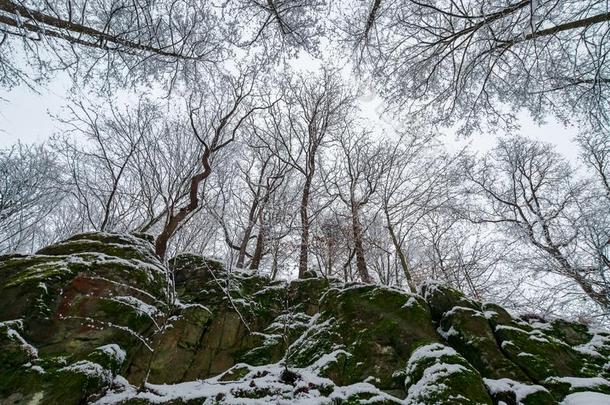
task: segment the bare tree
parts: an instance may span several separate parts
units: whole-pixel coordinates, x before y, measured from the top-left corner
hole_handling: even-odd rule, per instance
[[[19,143],[5,149],[0,149],[0,252],[15,251],[19,250],[29,251],[48,241],[42,237],[44,219],[64,197],[59,183],[61,171],[55,160],[54,155],[45,146],[29,146]]]
[[[587,183],[576,179],[569,165],[549,145],[517,137],[500,140],[496,148],[477,165],[470,164],[466,172],[475,192],[483,199],[484,203],[472,206],[472,218],[475,222],[496,224],[504,231],[523,241],[534,249],[533,253],[538,254],[537,260],[532,260],[533,270],[552,272],[573,280],[589,298],[607,311],[610,305],[610,291],[606,273],[610,270],[607,266],[599,266],[598,257],[589,255],[580,249],[584,237],[577,226],[579,213],[579,197],[586,189]]]
[[[396,0],[368,0],[357,2],[336,2],[336,8],[337,20],[336,27],[340,35],[342,45],[346,46],[351,53],[354,60],[354,64],[356,69],[361,72],[362,68],[381,57],[378,53],[381,49],[381,42],[384,37],[383,32],[378,30],[379,26],[377,21],[384,20],[385,13],[393,11]]]
[[[338,207],[336,203],[321,213],[313,228],[312,242],[310,245],[310,251],[315,257],[317,266],[320,270],[322,275],[326,277],[338,277],[344,279],[346,282],[354,280],[346,274],[351,273],[348,268],[344,268],[343,265],[347,259],[353,254],[353,248],[352,231],[349,221],[345,221],[345,216],[343,212],[343,207]]]
[[[317,77],[308,73],[294,76],[284,82],[285,94],[282,103],[271,109],[269,115],[265,117],[264,131],[268,133],[264,136],[260,136],[260,140],[283,162],[302,175],[304,181],[299,210],[301,228],[299,262],[299,277],[303,277],[308,268],[309,235],[311,219],[309,208],[318,159],[322,150],[330,140],[330,135],[345,130],[345,120],[353,106],[354,97],[341,81],[337,72],[322,68],[321,74]]]
[[[242,27],[243,33],[240,37],[240,45],[249,48],[258,43],[263,49],[263,55],[272,60],[283,54],[293,56],[300,50],[305,50],[312,53],[317,53],[319,38],[324,32],[324,28],[321,13],[325,8],[327,0],[231,0],[227,4],[225,13],[234,16],[235,20],[249,21],[248,27]]]
[[[241,75],[236,79],[225,77],[229,89],[223,89],[226,94],[216,95],[218,106],[208,110],[203,103],[211,100],[202,100],[199,106],[190,106],[189,119],[194,135],[201,144],[202,150],[200,157],[201,170],[192,176],[190,182],[188,202],[180,208],[173,206],[168,210],[163,228],[155,241],[156,253],[164,259],[169,240],[189,216],[199,208],[199,185],[212,174],[212,161],[218,152],[235,140],[238,131],[246,119],[255,111],[266,107],[247,105],[253,93],[255,81],[250,75]]]
[[[604,131],[582,134],[577,139],[582,151],[581,156],[590,169],[592,169],[606,199],[610,202],[610,139],[608,134]]]
[[[419,280],[432,279],[441,281],[458,289],[479,300],[486,299],[498,298],[498,294],[493,288],[498,282],[498,269],[508,261],[507,253],[510,249],[509,241],[500,239],[492,227],[474,226],[463,219],[460,213],[443,207],[427,214],[418,230],[418,257],[414,260],[418,270],[416,275]]]
[[[91,228],[102,231],[111,230],[126,230],[126,227],[120,228],[119,224],[127,225],[137,210],[138,203],[129,191],[135,188],[127,174],[137,151],[144,145],[143,141],[152,130],[153,122],[152,111],[146,107],[147,103],[141,103],[132,110],[128,108],[124,111],[111,107],[108,113],[101,113],[99,106],[86,106],[82,101],[68,107],[71,116],[61,121],[65,124],[68,133],[72,133],[78,138],[83,137],[87,142],[78,142],[68,137],[56,137],[53,144],[55,150],[64,157],[64,163],[68,172],[68,185],[72,190],[73,195],[86,211],[85,228]]]
[[[202,71],[198,64],[210,65],[226,58],[225,43],[229,33],[222,26],[212,6],[208,2],[166,1],[95,2],[82,0],[70,0],[59,2],[40,0],[29,2],[18,0],[1,0],[0,5],[0,30],[2,37],[0,44],[0,65],[2,69],[1,83],[10,86],[27,80],[28,73],[19,67],[17,59],[11,57],[20,41],[30,64],[42,74],[58,69],[67,70],[75,74],[74,79],[82,78],[86,80],[98,71],[103,80],[101,84],[106,85],[109,78],[125,78],[130,82],[167,73],[174,77],[194,74]]]
[[[406,1],[381,0],[367,2],[367,11],[347,15],[345,25],[356,27],[347,32],[347,40],[355,46],[368,48],[363,54],[377,78],[377,83],[402,111],[406,106],[436,123],[449,126],[459,122],[464,133],[479,129],[482,123],[494,125],[503,124],[510,126],[515,122],[505,104],[516,110],[526,108],[538,119],[550,112],[565,120],[571,119],[574,111],[596,122],[608,122],[610,79],[609,65],[606,56],[609,50],[607,38],[610,27],[610,14],[607,3],[593,0],[582,1],[534,0],[477,0],[464,2]]]
[[[442,207],[451,201],[457,191],[456,186],[455,166],[459,153],[454,156],[448,154],[431,135],[420,136],[411,134],[403,134],[388,151],[390,161],[388,169],[384,175],[380,191],[380,206],[391,241],[410,290],[416,292],[416,288],[411,261],[408,254],[409,246],[413,239],[417,237],[417,228],[428,214]]]
[[[356,269],[362,281],[370,283],[372,279],[367,268],[364,247],[364,231],[362,223],[363,211],[367,205],[373,202],[381,182],[391,163],[382,144],[373,142],[367,132],[357,133],[347,129],[338,138],[338,166],[332,169],[336,174],[331,180],[333,187],[329,190],[330,194],[337,197],[348,208],[356,261]]]
[[[287,166],[279,160],[266,148],[251,144],[243,144],[240,151],[235,154],[239,156],[235,163],[233,177],[229,178],[220,186],[223,202],[220,207],[220,212],[213,212],[223,230],[228,247],[237,252],[236,268],[242,268],[249,267],[254,270],[258,269],[261,259],[266,252],[265,247],[266,233],[265,212],[273,193],[280,187],[286,173]],[[247,134],[245,138],[257,139],[255,135],[250,132],[250,125],[245,125],[244,130]],[[249,250],[253,240],[256,241],[254,251]],[[250,264],[246,263],[246,259],[251,259]],[[258,225],[258,234],[254,233]]]

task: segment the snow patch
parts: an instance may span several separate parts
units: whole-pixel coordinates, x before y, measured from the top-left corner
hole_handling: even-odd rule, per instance
[[[610,387],[610,382],[604,378],[598,377],[585,378],[573,377],[549,377],[544,381],[551,383],[556,382],[569,384],[573,388],[590,388],[602,386]]]
[[[561,403],[561,405],[606,405],[610,404],[610,395],[600,393],[592,392],[580,392],[578,393],[574,393],[567,396],[565,398]]]
[[[98,347],[97,350],[101,351],[110,357],[115,361],[120,364],[124,362],[126,358],[126,353],[119,345],[115,344],[110,344]]]
[[[549,392],[545,388],[539,385],[530,385],[521,383],[507,378],[497,379],[493,379],[483,378],[484,383],[491,394],[496,394],[504,392],[515,392],[515,398],[518,404],[522,404],[522,400],[534,393],[541,391]]]

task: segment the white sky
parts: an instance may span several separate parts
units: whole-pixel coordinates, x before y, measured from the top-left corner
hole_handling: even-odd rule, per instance
[[[59,114],[62,107],[66,105],[67,89],[63,88],[58,80],[54,80],[49,86],[39,88],[40,94],[37,94],[26,86],[20,86],[11,90],[0,89],[0,147],[20,141],[26,143],[41,142],[47,139],[59,129],[57,122],[48,114]]]
[[[19,141],[26,143],[42,142],[62,129],[52,115],[61,115],[63,107],[68,103],[70,82],[61,76],[39,88],[37,93],[25,86],[20,86],[10,90],[0,89],[0,147],[5,147]],[[526,136],[555,144],[559,152],[573,162],[577,162],[578,148],[572,141],[577,134],[577,128],[567,128],[552,119],[546,125],[538,126],[524,113],[519,116],[521,123],[521,134]],[[456,140],[452,135],[446,136],[448,147],[463,145],[469,143],[475,150],[486,151],[495,143],[496,134],[476,134],[466,140]],[[361,106],[365,117],[377,121],[380,101],[376,96],[370,96],[363,99]],[[312,60],[302,60],[307,58],[300,58],[294,64],[300,67],[309,68],[315,67],[317,63]]]

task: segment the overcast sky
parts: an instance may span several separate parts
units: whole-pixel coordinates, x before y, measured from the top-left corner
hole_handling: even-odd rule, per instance
[[[25,143],[42,142],[62,129],[52,115],[60,115],[63,107],[67,104],[69,93],[69,80],[56,79],[39,88],[39,94],[23,85],[10,90],[0,89],[0,148],[20,141]],[[578,152],[577,147],[572,141],[577,132],[576,128],[566,128],[552,119],[545,126],[538,126],[524,113],[520,115],[521,121],[521,134],[555,144],[559,152],[571,160],[576,161]],[[466,140],[456,141],[454,136],[447,136],[449,145],[462,145],[467,142],[475,149],[485,151],[494,144],[496,134],[476,134]],[[379,105],[379,99],[370,95],[362,101],[362,107],[367,118],[374,119],[378,117]],[[301,60],[299,64],[304,65]]]

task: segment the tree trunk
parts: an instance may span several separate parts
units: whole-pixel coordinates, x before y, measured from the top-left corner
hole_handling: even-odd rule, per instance
[[[252,231],[256,223],[255,218],[258,205],[258,200],[256,196],[249,211],[248,224],[244,232],[243,238],[240,244],[239,249],[238,258],[236,266],[238,268],[244,268],[244,264],[247,253],[247,249],[251,235],[252,235]]]
[[[588,297],[604,309],[606,313],[610,308],[610,296],[609,296],[603,292],[597,292],[589,282],[576,271],[572,272],[572,278],[578,284]]]
[[[79,24],[72,21],[58,18],[24,6],[19,2],[15,2],[11,0],[0,0],[0,10],[9,15],[0,15],[0,23],[52,37],[64,40],[70,43],[101,49],[106,51],[114,48],[124,52],[132,54],[137,51],[143,51],[161,56],[165,56],[177,59],[194,60],[199,59],[195,56],[190,56],[171,51],[170,47],[159,47],[152,45],[155,40],[151,40],[149,44],[136,40],[132,41],[119,35],[113,35],[105,31],[101,31],[95,28]],[[22,23],[20,16],[24,19],[32,19],[34,23],[26,22]]]
[[[273,248],[272,258],[271,273],[271,280],[275,280],[277,276],[277,273],[279,269],[278,257],[279,255],[279,242],[276,242],[276,244]]]
[[[416,289],[410,272],[408,262],[395,233],[394,227],[391,222],[388,214],[386,210],[386,215],[387,227],[393,244],[399,259],[402,268],[406,278],[408,286],[411,292],[416,293]]]
[[[255,249],[250,265],[250,270],[254,271],[258,270],[263,256],[266,236],[264,223],[263,218],[263,211],[262,208],[259,212],[259,232],[257,237],[257,241]]]
[[[334,244],[331,238],[327,244],[328,253],[326,267],[326,276],[329,277],[332,275],[333,259]]]
[[[312,174],[306,178],[303,191],[300,208],[300,218],[302,231],[301,232],[300,250],[299,261],[299,278],[304,278],[308,267],[309,230],[309,224],[308,207],[312,178]]]
[[[349,273],[348,274],[348,270],[351,266],[351,262],[355,253],[354,249],[349,248],[350,252],[349,253],[348,258],[343,266],[344,280],[344,282],[352,281],[349,276],[351,272]]]
[[[167,251],[167,246],[169,241],[183,221],[187,218],[189,214],[196,210],[199,206],[198,191],[200,183],[206,179],[212,172],[209,160],[211,152],[210,148],[206,147],[202,155],[202,162],[204,170],[191,178],[189,194],[189,203],[185,206],[179,209],[175,215],[171,209],[168,213],[169,217],[162,231],[157,237],[155,241],[155,252],[163,261]]]
[[[359,215],[358,208],[354,207],[352,210],[352,226],[354,242],[354,247],[356,259],[356,270],[363,282],[368,283],[372,282],[372,278],[371,278],[366,265],[365,257],[364,252],[362,231],[362,227],[359,220]]]

